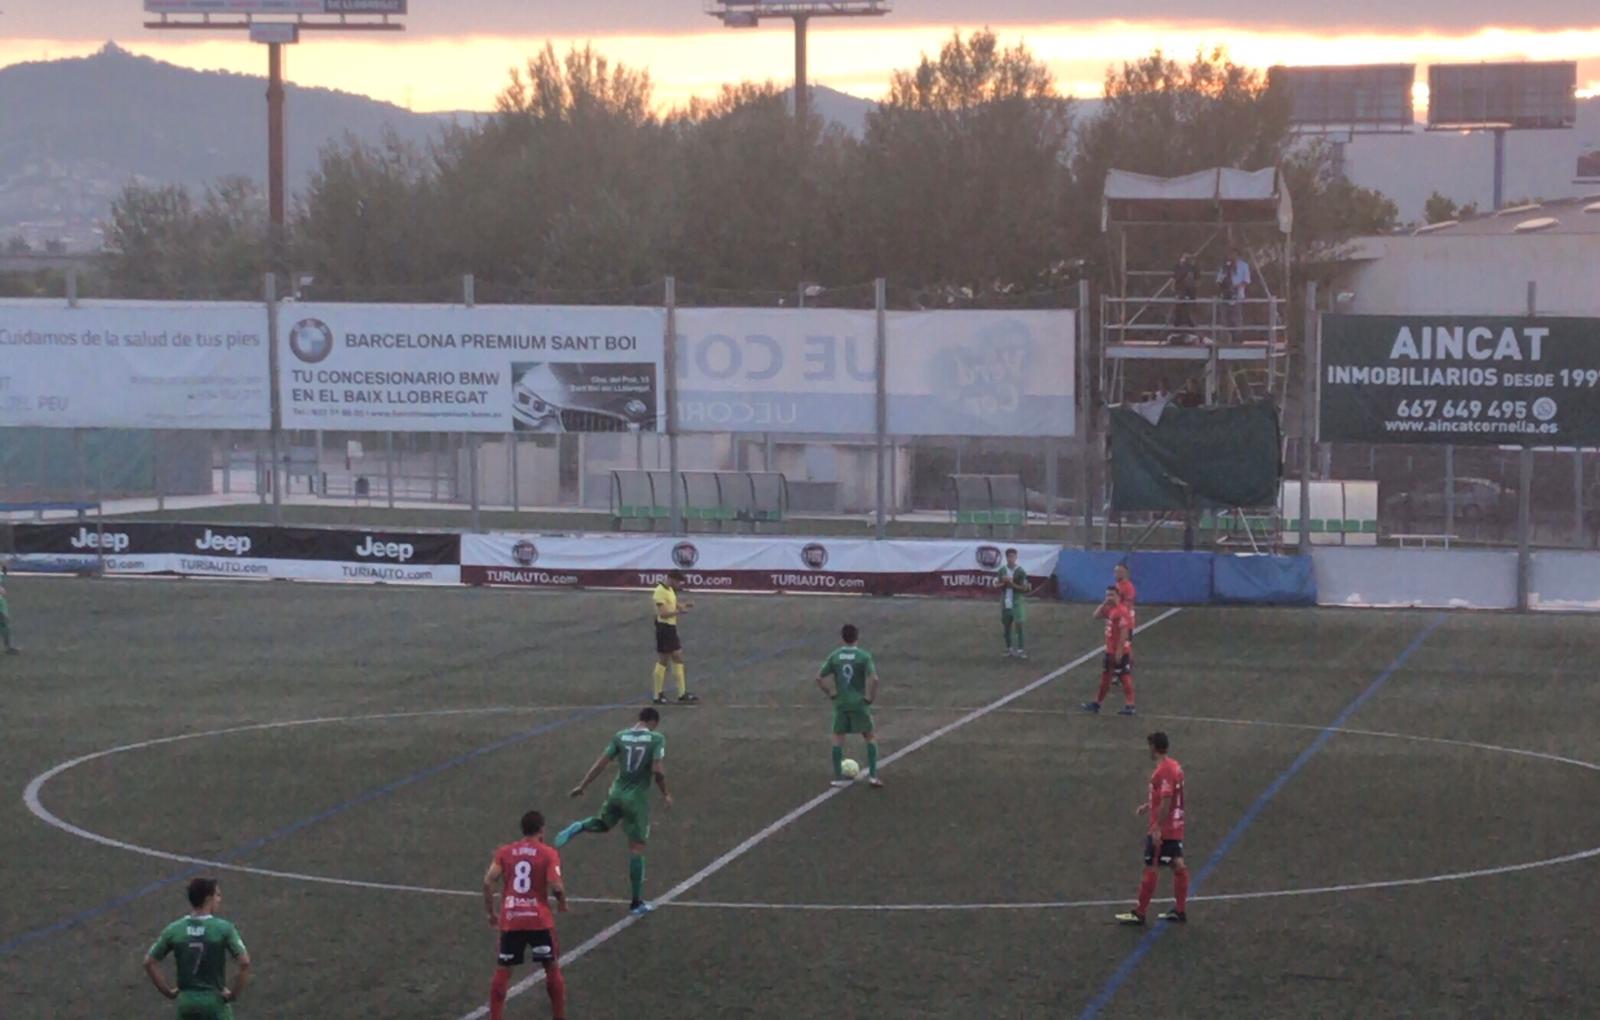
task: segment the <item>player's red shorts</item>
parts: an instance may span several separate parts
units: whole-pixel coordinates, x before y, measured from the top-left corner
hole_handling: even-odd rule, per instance
[[[533,963],[542,964],[556,963],[559,955],[559,948],[553,929],[501,931],[497,959],[499,967],[521,966],[525,961],[525,957],[530,956]]]

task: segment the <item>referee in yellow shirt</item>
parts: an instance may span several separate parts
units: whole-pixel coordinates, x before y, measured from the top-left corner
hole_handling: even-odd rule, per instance
[[[698,702],[698,697],[688,691],[680,637],[677,625],[681,614],[694,608],[692,603],[679,600],[678,594],[687,584],[686,576],[680,569],[669,572],[666,582],[657,585],[653,592],[657,661],[653,673],[653,703],[667,704],[664,688],[669,665],[676,681],[678,692],[678,704],[692,704]]]

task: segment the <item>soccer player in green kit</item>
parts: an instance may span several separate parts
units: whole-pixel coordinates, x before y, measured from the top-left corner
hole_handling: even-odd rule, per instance
[[[1018,562],[1018,549],[1009,548],[1005,550],[1005,563],[996,570],[1003,591],[1001,617],[1005,641],[1005,656],[1026,659],[1024,628],[1026,620],[1026,596],[1029,591],[1028,575]],[[1016,634],[1013,645],[1013,630]]]
[[[217,879],[201,877],[190,880],[187,893],[193,912],[167,926],[149,949],[143,966],[153,985],[164,997],[177,1002],[179,1020],[232,1020],[231,1003],[236,1002],[249,981],[252,966],[249,955],[235,925],[214,915],[222,900]],[[168,985],[160,963],[170,954],[174,957],[177,988]],[[232,989],[226,985],[226,962],[230,955],[238,962],[238,973]]]
[[[844,644],[830,655],[821,668],[816,679],[818,686],[834,703],[832,765],[834,786],[847,786],[851,781],[842,775],[845,734],[859,732],[866,741],[869,783],[874,789],[884,786],[877,773],[878,749],[870,707],[877,698],[878,682],[874,659],[870,652],[858,646],[859,630],[854,624],[846,624],[840,633]]]
[[[601,755],[569,795],[574,798],[582,797],[587,787],[615,760],[620,768],[599,812],[592,817],[571,823],[557,834],[553,845],[559,850],[582,832],[606,832],[620,822],[629,842],[630,912],[639,917],[655,909],[642,898],[645,869],[644,855],[650,831],[649,791],[652,780],[662,794],[664,807],[670,810],[673,802],[667,786],[664,766],[665,738],[658,730],[660,715],[656,709],[648,707],[639,712],[638,724],[615,734]]]

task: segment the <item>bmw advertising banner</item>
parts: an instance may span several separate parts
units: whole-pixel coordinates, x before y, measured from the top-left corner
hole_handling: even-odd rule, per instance
[[[280,311],[280,390],[284,428],[448,432],[634,432],[663,430],[663,360],[665,310],[637,307],[285,304]]]
[[[869,540],[742,537],[560,536],[503,534],[482,534],[462,536],[462,583],[527,587],[566,587],[649,588],[662,581],[669,570],[684,570],[690,589],[736,591],[1000,598],[998,571],[1006,545],[1015,545],[1039,596],[1054,595],[1058,546],[975,541],[875,541]]]
[[[1317,415],[1320,441],[1402,444],[1589,446],[1600,444],[1600,319],[1543,317],[1323,315]]]
[[[0,427],[179,429],[266,429],[271,424],[266,309],[261,303],[85,302],[76,307],[45,300],[0,301]]]
[[[352,583],[459,584],[460,535],[447,533],[295,528],[238,525],[108,521],[75,523],[25,524],[14,526],[12,568],[25,571],[83,571],[103,568],[111,574],[167,574],[237,578],[308,580]]]
[[[876,432],[876,312],[859,310],[706,308],[681,310],[676,314],[679,424],[684,431],[862,435]],[[1075,313],[1068,311],[889,312],[886,324],[888,431],[896,435],[1001,436],[1071,436],[1075,426]]]

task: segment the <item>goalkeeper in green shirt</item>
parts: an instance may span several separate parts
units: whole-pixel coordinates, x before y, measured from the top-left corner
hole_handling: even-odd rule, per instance
[[[819,671],[816,681],[824,694],[834,701],[832,765],[834,786],[847,786],[853,781],[844,777],[842,769],[846,733],[860,733],[867,743],[868,783],[875,789],[884,786],[878,775],[878,749],[871,706],[877,700],[878,680],[873,654],[858,646],[859,630],[854,624],[846,624],[840,633],[844,644],[830,655]]]
[[[234,925],[214,915],[222,900],[218,882],[215,878],[195,878],[188,884],[188,897],[193,912],[167,926],[149,949],[143,966],[153,985],[164,997],[176,1001],[179,1020],[232,1020],[231,1003],[236,1002],[250,980],[251,957]],[[176,988],[167,983],[161,964],[169,954],[174,957]],[[226,982],[227,959],[231,956],[238,964],[238,973],[231,989]]]

